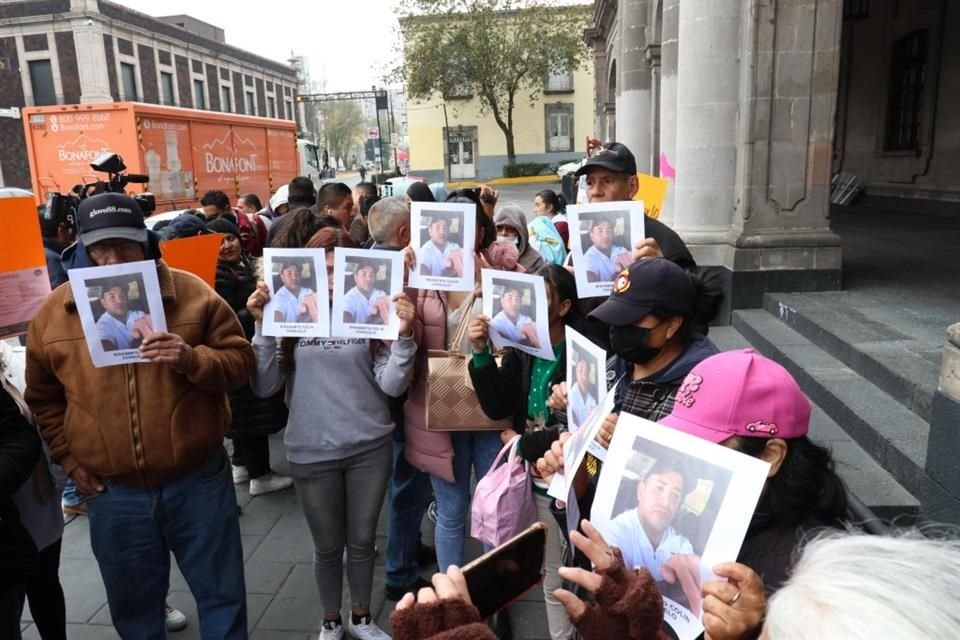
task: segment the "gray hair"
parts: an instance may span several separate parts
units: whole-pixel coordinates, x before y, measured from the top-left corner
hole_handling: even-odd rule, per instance
[[[766,620],[766,637],[770,640],[796,639],[801,640],[830,637],[853,639],[898,638],[941,638],[956,637],[960,626],[960,609],[955,602],[960,589],[960,540],[926,539],[916,533],[898,537],[857,534],[833,534],[816,539],[807,545],[789,580],[770,600]]]
[[[368,226],[371,237],[378,243],[385,243],[394,238],[401,225],[405,223],[409,228],[410,220],[410,211],[408,203],[400,197],[389,197],[380,200],[372,206],[368,214]]]

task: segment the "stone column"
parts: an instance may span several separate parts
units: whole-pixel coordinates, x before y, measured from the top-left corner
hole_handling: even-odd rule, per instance
[[[960,322],[949,327],[947,331],[947,342],[944,348],[938,390],[934,393],[927,453],[926,469],[932,478],[937,482],[953,497],[960,500],[960,467],[956,461],[956,453],[960,448]]]
[[[659,120],[659,152],[655,161],[661,169],[657,174],[672,181],[661,211],[660,219],[668,225],[673,226],[675,217],[674,209],[676,198],[676,179],[669,176],[669,171],[664,164],[676,169],[676,131],[678,42],[679,16],[680,0],[663,0],[660,53],[660,97]]]
[[[621,53],[618,62],[618,83],[619,93],[616,106],[617,119],[616,134],[618,141],[628,146],[636,158],[639,172],[650,173],[651,141],[651,79],[650,66],[646,58],[646,29],[649,15],[648,0],[620,0]]]
[[[698,263],[702,265],[722,265],[734,207],[740,60],[740,2],[733,0],[685,0],[679,2],[676,107],[676,167],[674,227],[683,237]]]
[[[112,102],[103,36],[104,26],[96,0],[71,0],[71,19],[80,85],[80,103]]]
[[[804,291],[840,288],[840,238],[829,229],[831,166],[839,70],[842,0],[758,3],[745,0],[742,21],[743,28],[736,163],[735,196],[730,202],[736,208],[723,264],[730,277],[731,304],[735,308],[761,306],[764,291]]]

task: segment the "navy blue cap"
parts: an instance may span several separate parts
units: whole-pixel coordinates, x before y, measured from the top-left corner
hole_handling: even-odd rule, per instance
[[[674,263],[664,258],[649,258],[636,261],[615,277],[612,295],[587,316],[592,320],[599,320],[611,326],[626,326],[634,323],[655,310],[678,314],[687,314],[693,311],[696,295],[696,290],[687,272]]]

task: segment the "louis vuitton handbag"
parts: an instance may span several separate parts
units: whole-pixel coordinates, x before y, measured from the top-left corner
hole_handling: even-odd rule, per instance
[[[470,355],[458,352],[467,331],[475,296],[471,296],[464,304],[465,311],[447,351],[434,350],[428,351],[426,398],[426,429],[433,431],[477,431],[494,430],[498,431],[512,427],[512,418],[492,420],[483,412],[471,381],[468,366]]]

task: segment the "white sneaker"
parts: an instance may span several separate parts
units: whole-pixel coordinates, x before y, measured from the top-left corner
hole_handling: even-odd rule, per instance
[[[324,621],[322,625],[318,640],[342,640],[344,637],[344,629],[342,625],[337,623],[334,621]]]
[[[170,632],[176,632],[185,629],[188,625],[188,620],[185,614],[178,610],[168,605],[166,607],[166,618],[165,622],[166,630]]]
[[[293,482],[292,478],[271,473],[258,478],[254,478],[250,480],[249,492],[251,496],[256,496],[285,489],[292,486]]]
[[[233,482],[237,485],[247,482],[250,478],[249,472],[246,466],[232,466]]]
[[[370,615],[366,615],[359,624],[354,624],[351,616],[348,623],[348,633],[356,640],[391,640],[391,637],[378,627],[373,621]]]

